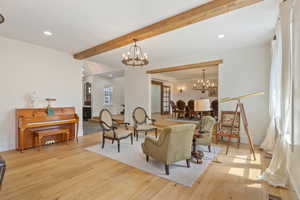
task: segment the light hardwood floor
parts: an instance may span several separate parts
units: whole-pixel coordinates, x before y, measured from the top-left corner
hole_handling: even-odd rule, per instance
[[[22,154],[16,151],[5,152],[0,154],[7,160],[8,167],[3,187],[0,196],[0,200],[103,200],[122,200],[129,199],[133,200],[142,199],[156,200],[160,199],[165,200],[172,200],[176,199],[187,200],[266,200],[268,192],[280,196],[285,200],[291,199],[289,191],[285,189],[273,188],[264,183],[257,181],[257,177],[266,166],[267,162],[259,151],[256,152],[257,161],[251,160],[248,147],[242,144],[239,150],[235,146],[231,150],[230,155],[226,156],[223,152],[219,154],[218,159],[221,163],[212,163],[201,177],[194,183],[193,187],[186,187],[126,165],[119,162],[85,150],[85,147],[97,144],[101,141],[99,133],[88,135],[80,138],[79,143],[73,142],[69,144],[57,144],[44,147],[40,152],[35,149],[27,150]]]

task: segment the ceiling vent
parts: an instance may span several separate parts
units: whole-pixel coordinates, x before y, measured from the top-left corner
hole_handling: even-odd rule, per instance
[[[3,15],[0,14],[0,24],[4,23],[5,19]]]

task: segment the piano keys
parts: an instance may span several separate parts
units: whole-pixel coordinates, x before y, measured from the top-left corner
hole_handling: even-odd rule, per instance
[[[72,140],[76,138],[77,141],[78,139],[79,118],[75,111],[75,107],[54,107],[54,115],[48,115],[47,108],[30,108],[16,109],[16,123],[17,128],[16,132],[18,140],[17,150],[18,148],[22,153],[24,149],[32,148],[35,145],[33,131],[38,130],[42,130],[60,128],[64,128],[69,129],[70,133],[70,139]],[[53,138],[57,142],[63,141],[62,137],[58,135]]]

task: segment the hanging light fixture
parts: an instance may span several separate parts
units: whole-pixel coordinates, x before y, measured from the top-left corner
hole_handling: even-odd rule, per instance
[[[147,54],[142,51],[141,47],[136,44],[137,40],[138,39],[133,39],[134,43],[134,45],[129,48],[129,50],[125,55],[125,52],[122,56],[122,63],[126,65],[135,67],[136,66],[143,66],[148,64],[149,62]]]
[[[197,80],[197,82],[193,84],[193,88],[191,89],[197,90],[201,90],[202,93],[205,93],[205,91],[215,88],[216,88],[216,86],[214,82],[206,79],[205,73],[205,69],[202,70],[203,76],[204,77],[200,80]]]

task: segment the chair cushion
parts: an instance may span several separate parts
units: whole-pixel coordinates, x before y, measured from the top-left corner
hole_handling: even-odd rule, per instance
[[[116,138],[120,138],[130,136],[128,135],[132,134],[132,131],[123,129],[117,129],[116,131],[115,129],[116,137]],[[107,131],[109,132],[105,132],[105,136],[107,137],[114,138],[114,136],[113,131]]]
[[[156,129],[156,127],[152,125],[148,124],[143,124],[141,125],[137,125],[137,126],[136,130],[139,131],[143,131],[152,130]]]

